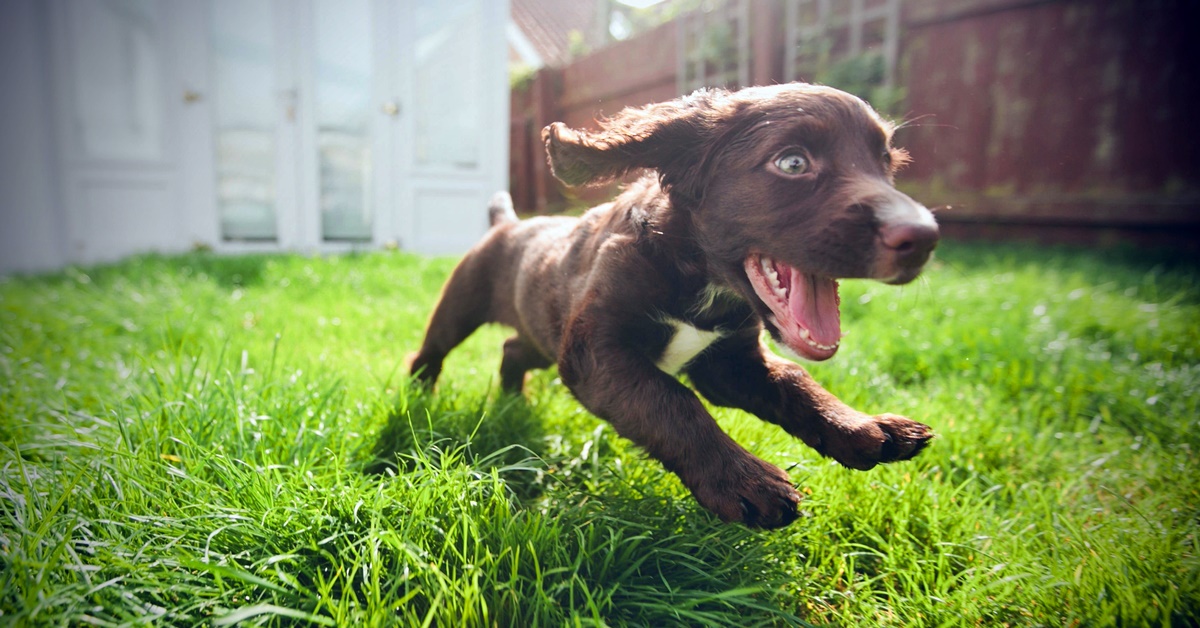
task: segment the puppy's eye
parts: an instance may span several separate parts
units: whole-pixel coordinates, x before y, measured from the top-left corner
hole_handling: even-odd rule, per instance
[[[778,158],[774,163],[777,168],[785,174],[792,175],[798,175],[803,174],[809,170],[809,162],[802,154],[791,153]]]

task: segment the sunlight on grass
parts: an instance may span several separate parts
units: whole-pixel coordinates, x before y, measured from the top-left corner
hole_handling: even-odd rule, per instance
[[[1170,259],[999,246],[946,245],[925,277],[904,288],[845,281],[842,292],[845,341],[835,360],[808,366],[819,382],[862,411],[902,413],[932,425],[939,436],[920,458],[864,473],[839,468],[771,426],[737,411],[713,409],[722,426],[753,452],[788,470],[803,495],[802,518],[785,530],[767,533],[721,524],[694,502],[677,480],[580,408],[550,370],[534,375],[525,399],[499,395],[496,383],[503,329],[486,327],[449,357],[438,394],[418,393],[404,375],[403,359],[420,341],[427,315],[454,261],[388,253],[322,258],[294,256],[152,256],[38,277],[0,279],[0,623],[112,625],[137,622],[269,625],[804,625],[1187,625],[1200,621],[1200,487],[1196,452],[1200,445],[1200,288],[1197,267]]]

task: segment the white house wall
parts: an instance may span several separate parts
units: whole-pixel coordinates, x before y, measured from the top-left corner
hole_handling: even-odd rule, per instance
[[[0,102],[0,273],[47,270],[67,263],[64,238],[65,222],[58,197],[57,167],[52,128],[52,105],[47,78],[50,63],[46,55],[45,6],[40,0],[3,0],[0,4],[0,85],[4,86]]]

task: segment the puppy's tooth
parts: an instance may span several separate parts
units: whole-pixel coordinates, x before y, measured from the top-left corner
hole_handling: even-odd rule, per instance
[[[779,281],[779,275],[772,266],[766,270],[765,273],[775,293],[779,296],[786,297],[786,295]]]
[[[810,337],[810,333],[806,328],[801,328],[799,334],[800,337],[811,344]]]
[[[827,345],[819,343],[808,338],[805,338],[806,342],[811,346],[817,349],[827,351],[835,349],[838,345]]]

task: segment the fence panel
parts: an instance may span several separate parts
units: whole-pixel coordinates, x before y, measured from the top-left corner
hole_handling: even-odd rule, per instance
[[[678,93],[685,94],[702,87],[716,87],[735,88],[750,85],[750,44],[751,0],[729,0],[711,11],[699,10],[691,12],[679,18],[678,57]]]

